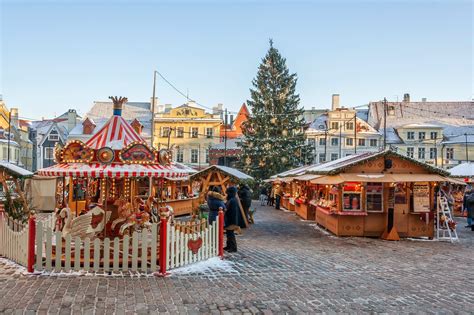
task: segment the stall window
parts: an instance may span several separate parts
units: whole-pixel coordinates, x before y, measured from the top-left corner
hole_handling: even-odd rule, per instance
[[[366,188],[366,211],[371,212],[383,212],[383,183],[367,183]]]
[[[342,206],[343,211],[360,211],[362,210],[361,199],[361,187],[360,183],[345,183],[343,189],[343,194],[342,198],[343,202],[343,208]]]

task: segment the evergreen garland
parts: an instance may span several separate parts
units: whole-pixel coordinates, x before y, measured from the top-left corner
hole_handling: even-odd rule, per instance
[[[297,74],[290,74],[286,64],[286,60],[273,45],[270,39],[270,46],[266,55],[262,60],[256,77],[252,82],[253,87],[250,91],[252,97],[247,102],[252,114],[243,125],[243,133],[246,139],[241,143],[242,149],[241,168],[257,179],[265,179],[277,173],[311,162],[311,153],[312,147],[306,143],[304,131],[305,122],[303,116],[304,109],[299,107],[300,98],[296,92]]]

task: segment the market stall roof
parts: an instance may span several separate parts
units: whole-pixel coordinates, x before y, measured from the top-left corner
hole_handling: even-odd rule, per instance
[[[146,143],[145,141],[122,116],[113,115],[96,134],[89,139],[86,143],[86,145],[93,149],[99,149],[105,147],[109,147],[115,150],[119,150],[122,149],[132,142],[139,142]]]
[[[452,179],[435,174],[363,174],[341,173],[342,174],[334,175],[322,176],[318,178],[309,181],[314,184],[339,184],[345,182],[382,182],[380,183],[389,182],[440,182],[451,181]]]
[[[190,174],[190,179],[194,180],[195,179],[202,177],[206,175],[211,171],[215,171],[217,170],[222,172],[235,179],[240,180],[245,180],[252,179],[254,178],[234,168],[229,167],[220,165],[212,165],[205,169],[197,172],[191,175]]]
[[[15,176],[26,177],[34,176],[33,175],[33,173],[21,167],[6,161],[0,161],[0,168],[6,170],[8,174],[9,173]]]
[[[348,156],[332,161],[316,165],[307,169],[306,169],[305,173],[324,175],[331,175],[343,173],[347,168],[352,167],[356,165],[362,164],[367,162],[384,156],[388,158],[392,157],[396,157],[401,159],[410,161],[410,162],[422,167],[430,172],[443,176],[447,176],[450,174],[448,172],[442,169],[408,157],[400,154],[389,149],[376,152],[367,152]]]
[[[87,177],[101,178],[106,177],[185,177],[189,175],[187,168],[183,168],[179,164],[163,165],[156,164],[152,165],[132,164],[110,164],[88,163],[61,163],[38,171],[38,175],[47,176],[64,176]]]
[[[316,179],[311,180],[310,183],[315,184],[331,185],[334,184],[340,184],[346,181],[345,180],[345,179],[341,177],[343,176],[337,175],[332,175],[327,176],[322,176]]]
[[[280,178],[283,177],[292,176],[303,175],[307,169],[316,165],[318,164],[314,164],[312,165],[306,165],[302,166],[292,169],[279,173],[270,177],[272,179]]]
[[[474,163],[470,162],[466,162],[458,165],[454,167],[449,170],[451,176],[462,177],[474,177]]]

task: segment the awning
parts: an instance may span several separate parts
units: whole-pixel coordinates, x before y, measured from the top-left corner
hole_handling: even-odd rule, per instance
[[[446,181],[446,178],[442,176],[435,174],[390,174],[393,178],[393,182],[442,182]]]
[[[306,174],[305,175],[301,175],[301,176],[294,177],[295,180],[304,181],[309,181],[317,178],[322,177],[322,175]]]
[[[339,184],[344,182],[345,180],[339,175],[334,175],[332,176],[324,176],[311,180],[310,183],[315,184]]]
[[[188,176],[187,170],[176,165],[167,165],[169,166],[159,165],[123,164],[113,164],[107,165],[96,163],[62,163],[50,167],[38,170],[38,175],[45,176],[63,176],[86,177],[102,178],[105,177],[114,177],[118,178],[127,177],[165,177],[169,178],[184,177]]]
[[[394,180],[392,174],[340,174],[340,175],[345,181],[350,182],[394,182]]]
[[[458,178],[446,177],[445,176],[446,181],[457,185],[467,185],[467,183],[463,180]]]

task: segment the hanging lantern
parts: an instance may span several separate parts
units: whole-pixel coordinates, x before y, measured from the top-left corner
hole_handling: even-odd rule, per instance
[[[250,157],[248,157],[245,159],[245,163],[248,165],[250,165],[252,161]]]
[[[289,161],[288,160],[287,157],[283,156],[282,155],[281,160],[284,164],[285,163]]]
[[[283,129],[282,132],[282,136],[286,137],[288,134],[288,130],[287,129]]]
[[[266,163],[265,160],[260,160],[259,165],[261,167],[265,166]]]
[[[272,124],[276,124],[277,121],[275,117],[272,117],[270,120],[270,121]]]

